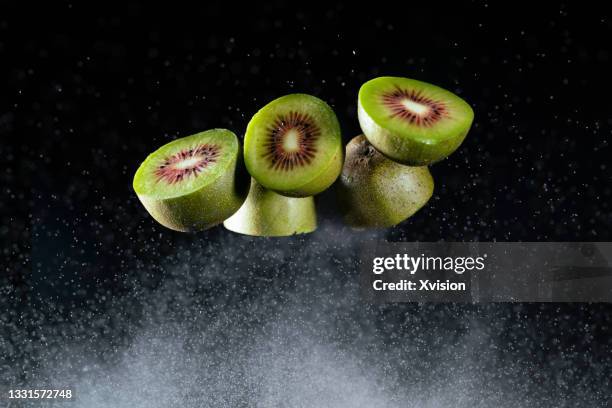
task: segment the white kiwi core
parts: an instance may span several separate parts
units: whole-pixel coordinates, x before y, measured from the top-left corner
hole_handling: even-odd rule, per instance
[[[180,161],[174,164],[174,168],[181,170],[196,167],[203,160],[202,157],[194,156],[196,157],[190,157],[186,159]]]
[[[424,104],[419,103],[407,98],[403,98],[400,102],[405,109],[419,116],[426,116],[430,112],[431,108]]]
[[[290,153],[293,152],[298,152],[300,149],[300,134],[298,130],[294,129],[289,129],[285,134],[283,140],[282,146],[285,151]]]

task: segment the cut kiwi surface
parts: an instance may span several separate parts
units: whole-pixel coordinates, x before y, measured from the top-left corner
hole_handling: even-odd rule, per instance
[[[472,108],[462,99],[453,93],[432,84],[411,79],[398,77],[379,77],[366,82],[360,89],[358,99],[358,116],[361,128],[369,142],[383,154],[398,162],[411,165],[427,165],[445,158],[458,148],[465,138],[471,126],[474,116]]]
[[[148,156],[138,169],[133,180],[133,187],[138,197],[151,216],[162,225],[177,231],[194,231],[206,229],[222,222],[238,210],[246,198],[249,180],[246,172],[242,170],[241,151],[238,139],[233,132],[223,129],[213,129],[170,142]]]
[[[304,197],[318,194],[330,186],[340,174],[343,161],[343,152],[340,127],[335,113],[325,102],[313,96],[304,94],[291,94],[279,98],[269,103],[256,113],[248,124],[245,136],[244,149],[245,164],[250,174],[264,187],[290,197]]]
[[[240,209],[231,217],[224,222],[225,228],[238,233],[256,236],[285,236],[313,232],[317,226],[315,205],[313,197],[294,198],[281,195],[265,188],[252,179],[248,197]]]
[[[377,227],[388,227],[398,224],[411,216],[426,204],[432,195],[434,187],[433,179],[427,167],[414,167],[400,164],[385,157],[370,144],[364,136],[360,135],[352,139],[346,147],[346,159],[341,176],[337,184],[337,194],[340,207],[346,223],[356,228]]]

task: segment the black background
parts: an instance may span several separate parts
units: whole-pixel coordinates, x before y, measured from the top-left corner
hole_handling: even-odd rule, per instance
[[[365,240],[415,241],[611,241],[612,234],[610,143],[612,124],[611,48],[612,20],[604,11],[560,2],[534,10],[535,4],[501,7],[483,1],[423,6],[377,2],[366,7],[355,5],[202,3],[198,8],[130,2],[116,8],[97,9],[89,3],[57,2],[50,4],[4,4],[0,16],[0,56],[2,75],[0,115],[2,196],[0,203],[2,254],[2,360],[7,382],[29,384],[39,376],[37,369],[58,356],[48,352],[50,342],[61,352],[63,343],[80,344],[98,329],[94,344],[102,361],[112,360],[116,350],[129,345],[160,296],[175,307],[159,318],[165,322],[190,317],[185,307],[217,313],[204,299],[225,299],[229,304],[285,302],[296,294],[329,287],[330,315],[341,313],[332,300],[340,295],[334,290],[357,281],[352,262],[357,247]],[[459,151],[431,169],[437,186],[430,204],[407,222],[385,231],[357,232],[344,228],[335,213],[333,192],[318,197],[321,230],[309,236],[281,240],[240,237],[218,228],[194,235],[174,233],[156,224],[141,206],[131,188],[132,175],[146,155],[168,141],[209,128],[226,127],[241,136],[253,112],[272,99],[291,92],[311,93],[331,103],[339,118],[346,142],[359,133],[355,98],[362,82],[379,75],[408,76],[437,84],[461,95],[475,108],[475,125]],[[489,326],[494,334],[482,347],[495,348],[506,360],[536,365],[517,368],[527,400],[513,400],[519,405],[541,400],[536,383],[560,401],[579,401],[586,406],[604,405],[611,367],[610,307],[606,305],[492,305],[486,306],[364,305],[355,297],[351,312],[337,317],[353,328],[338,328],[339,343],[347,345],[345,329],[360,333],[362,320],[372,321],[381,349],[397,350],[396,337],[444,338],[452,349],[473,320]],[[478,369],[508,385],[504,363],[490,361]],[[247,315],[241,325],[250,328],[266,317]],[[174,283],[186,304],[176,301],[174,291],[158,292]],[[295,283],[302,273],[310,277],[305,290]],[[312,258],[331,260],[313,270]],[[262,276],[277,283],[275,287],[257,283]],[[210,278],[210,270],[223,271],[223,278]],[[422,372],[433,369],[423,362]]]

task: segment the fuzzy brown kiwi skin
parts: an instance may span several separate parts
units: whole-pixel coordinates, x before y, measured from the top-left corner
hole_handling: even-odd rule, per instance
[[[374,148],[362,134],[352,139],[346,147],[346,158],[342,173],[336,186],[336,190],[340,209],[347,224],[355,228],[380,228],[393,226],[407,219],[424,206],[433,194],[434,186],[434,181],[427,167],[413,167],[400,164],[389,159]]]
[[[222,223],[226,219],[232,216],[241,206],[245,200],[249,189],[250,179],[243,163],[241,149],[239,149],[237,157],[228,164],[228,169],[215,182],[198,191],[185,196],[162,200],[143,195],[138,195],[139,199],[154,219],[167,228],[181,232],[195,232],[205,230]]]

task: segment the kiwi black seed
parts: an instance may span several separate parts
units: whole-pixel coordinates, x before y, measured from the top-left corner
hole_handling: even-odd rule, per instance
[[[286,115],[279,116],[268,128],[267,139],[264,145],[266,151],[263,156],[269,161],[269,167],[274,170],[290,171],[299,166],[304,166],[310,164],[316,155],[317,149],[316,142],[321,135],[321,131],[311,116],[307,114],[296,112],[290,112]],[[296,144],[295,149],[284,149],[283,145],[287,132],[295,132]]]

